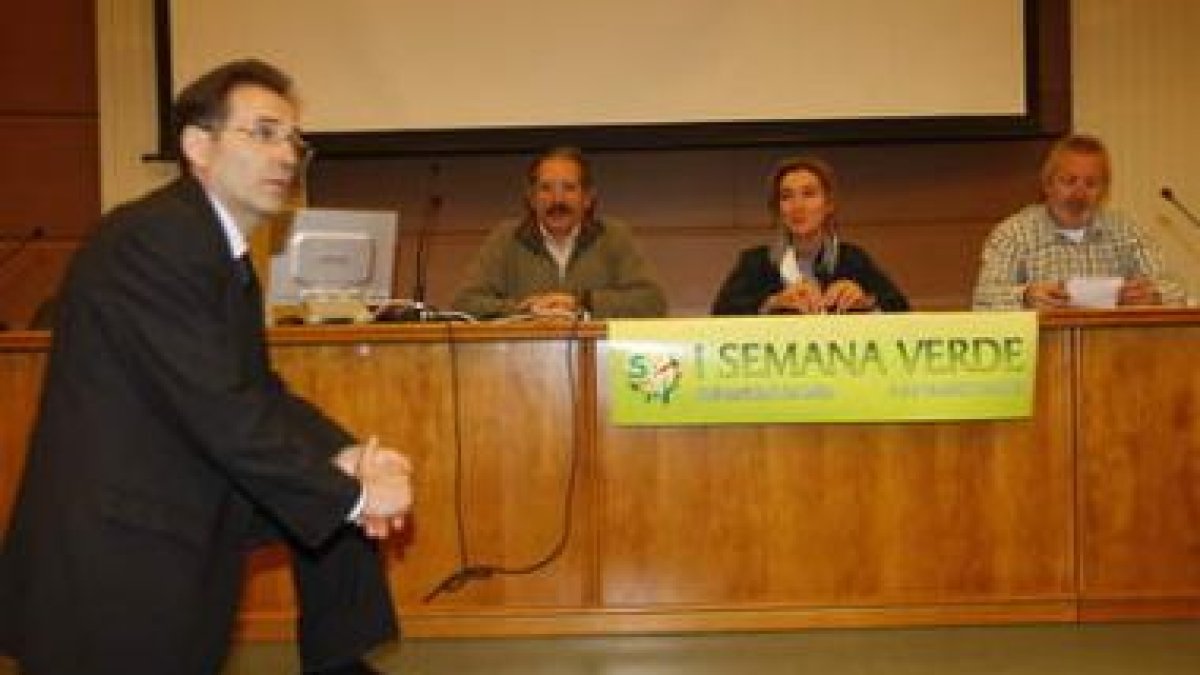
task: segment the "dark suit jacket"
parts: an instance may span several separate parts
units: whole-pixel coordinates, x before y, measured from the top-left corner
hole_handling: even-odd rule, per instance
[[[742,315],[757,314],[766,298],[784,289],[784,283],[779,271],[778,261],[772,258],[770,247],[764,245],[742,250],[735,268],[725,280],[712,306],[712,315]],[[818,268],[816,272],[818,284],[823,289],[840,278],[856,281],[866,292],[875,296],[880,310],[888,312],[908,311],[909,307],[907,299],[895,285],[874,263],[862,248],[843,242],[837,244],[838,248],[832,270]]]
[[[110,214],[74,261],[64,287],[42,399],[23,480],[0,561],[0,650],[19,656],[30,673],[215,673],[223,660],[239,593],[245,544],[258,522],[269,521],[301,546],[317,548],[340,529],[359,494],[358,484],[332,467],[330,456],[353,439],[348,434],[286,388],[267,364],[259,289],[234,260],[214,211],[197,182],[186,178]]]

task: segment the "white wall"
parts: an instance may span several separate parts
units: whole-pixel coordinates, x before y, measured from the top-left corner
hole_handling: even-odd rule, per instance
[[[157,150],[152,0],[97,0],[96,6],[98,58],[101,202],[102,210],[107,211],[117,204],[130,200],[171,179],[176,173],[173,164],[143,162],[142,157]]]

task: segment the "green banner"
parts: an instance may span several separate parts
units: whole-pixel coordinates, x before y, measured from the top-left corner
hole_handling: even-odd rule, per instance
[[[880,422],[1014,418],[1031,416],[1038,335],[1036,313],[1029,312],[881,314],[609,321],[608,362],[612,419],[616,425],[676,425],[799,422]]]

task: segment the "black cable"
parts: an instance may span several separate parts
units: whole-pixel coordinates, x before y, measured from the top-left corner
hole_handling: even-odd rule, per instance
[[[472,567],[468,564],[469,556],[465,528],[464,503],[462,498],[463,486],[463,451],[460,420],[461,416],[461,400],[459,389],[458,353],[452,323],[444,322],[445,336],[450,363],[450,387],[455,461],[453,494],[455,506],[455,521],[458,558],[458,568],[424,596],[423,602],[428,603],[443,592],[455,592],[466,583],[468,571]]]
[[[574,495],[577,476],[578,453],[578,434],[576,410],[579,404],[576,371],[576,349],[582,315],[578,313],[573,317],[566,347],[566,367],[571,400],[570,411],[570,428],[572,436],[569,446],[567,476],[563,490],[563,519],[558,540],[543,557],[523,567],[510,568],[500,567],[496,573],[508,575],[521,575],[533,573],[542,569],[561,556],[569,542],[572,526]]]
[[[577,346],[582,315],[577,314],[572,321],[566,349],[566,365],[571,399],[569,428],[572,434],[568,449],[567,476],[563,490],[563,519],[558,538],[547,552],[529,564],[513,567],[490,563],[471,564],[465,528],[464,503],[462,497],[463,471],[463,457],[460,426],[460,406],[457,349],[450,322],[446,322],[446,337],[449,349],[452,405],[454,419],[455,463],[454,495],[459,557],[459,566],[424,596],[423,602],[428,603],[443,593],[456,592],[471,581],[488,579],[496,575],[527,575],[541,570],[559,558],[568,546],[572,530],[574,496],[577,476],[579,438],[576,411],[579,404],[576,369]]]

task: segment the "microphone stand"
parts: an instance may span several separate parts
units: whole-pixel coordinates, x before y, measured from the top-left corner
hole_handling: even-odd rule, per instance
[[[437,226],[439,220],[443,202],[441,195],[435,192],[429,196],[421,229],[418,236],[418,247],[415,265],[415,278],[413,296],[414,305],[420,312],[420,321],[428,320],[437,311],[426,303],[426,291],[428,271],[428,235],[430,230]]]
[[[1167,186],[1163,186],[1160,191],[1160,196],[1172,205],[1193,225],[1200,229],[1200,219],[1180,201],[1176,197],[1172,189]],[[1194,305],[1194,299],[1189,295],[1185,301],[1189,305]]]
[[[429,166],[426,201],[417,235],[416,245],[414,281],[411,301],[405,304],[397,316],[400,321],[413,322],[429,321],[438,313],[426,303],[428,240],[429,231],[434,228],[439,219],[444,201],[439,190],[440,166],[435,160]]]

